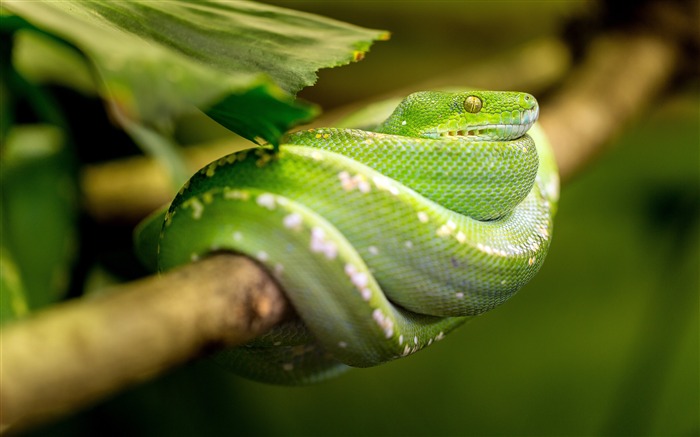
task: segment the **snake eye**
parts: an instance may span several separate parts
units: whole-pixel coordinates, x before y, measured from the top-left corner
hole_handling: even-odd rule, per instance
[[[466,98],[464,102],[464,107],[467,112],[472,113],[478,113],[482,108],[482,101],[479,97],[471,95]]]

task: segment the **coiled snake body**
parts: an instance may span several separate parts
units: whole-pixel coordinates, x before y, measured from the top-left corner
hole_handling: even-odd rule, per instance
[[[387,120],[371,131],[333,128],[313,129],[289,134],[278,152],[262,149],[239,152],[217,160],[197,173],[178,194],[166,215],[159,242],[159,268],[165,270],[219,250],[238,251],[258,260],[277,278],[301,318],[285,324],[250,344],[221,353],[220,360],[244,376],[273,383],[296,384],[321,380],[349,366],[366,367],[414,353],[440,339],[466,319],[498,306],[532,278],[543,262],[550,240],[558,190],[556,169],[547,144],[538,144],[526,133],[539,116],[537,102],[529,94],[510,92],[416,92],[402,101]]]

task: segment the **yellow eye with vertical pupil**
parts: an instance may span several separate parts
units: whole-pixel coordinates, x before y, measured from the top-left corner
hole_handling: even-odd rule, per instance
[[[482,108],[482,102],[480,98],[472,95],[467,97],[464,102],[464,107],[467,112],[472,113],[478,113]]]

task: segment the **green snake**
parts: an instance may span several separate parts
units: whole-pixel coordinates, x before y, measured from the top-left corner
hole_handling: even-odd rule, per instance
[[[323,380],[349,367],[368,367],[414,353],[439,340],[464,321],[504,302],[535,275],[543,262],[550,242],[558,192],[558,177],[551,151],[537,126],[529,131],[540,113],[536,99],[527,93],[491,91],[430,91],[411,94],[402,101],[385,121],[367,129],[315,128],[288,134],[278,150],[260,148],[235,153],[211,163],[192,177],[174,199],[165,216],[158,244],[158,269],[167,270],[217,251],[236,251],[259,261],[280,283],[299,316],[249,344],[222,352],[217,359],[238,373],[251,379],[280,384],[301,384]]]

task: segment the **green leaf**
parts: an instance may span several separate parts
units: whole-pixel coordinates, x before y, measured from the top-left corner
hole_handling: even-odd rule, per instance
[[[87,96],[95,95],[95,85],[94,78],[84,57],[76,50],[57,40],[46,35],[32,30],[20,29],[14,35],[14,45],[12,53],[12,63],[18,73],[31,82],[40,84],[51,83],[62,85],[76,90]]]
[[[75,254],[75,240],[77,208],[76,185],[70,150],[66,147],[64,132],[58,127],[47,124],[13,126],[2,149],[0,183],[1,229],[3,255],[7,255],[2,264],[2,281],[12,295],[13,309],[22,299],[30,309],[44,306],[61,298],[68,289],[71,265]]]
[[[14,261],[7,248],[0,246],[0,324],[25,316],[29,311],[26,295],[19,271]]]
[[[387,32],[366,29],[316,15],[249,1],[223,2],[207,1],[123,2],[94,2],[88,7],[118,27],[150,41],[156,42],[214,69],[233,75],[267,73],[282,89],[292,94],[317,81],[315,71],[321,68],[343,65],[361,58],[375,39],[387,39]]]
[[[196,108],[210,110],[217,120],[248,139],[259,138],[274,144],[289,127],[312,118],[317,112],[314,106],[294,101],[290,94],[315,82],[317,69],[345,64],[361,58],[374,40],[387,38],[386,32],[365,29],[314,15],[251,2],[176,1],[158,2],[137,1],[129,2],[34,1],[26,2],[6,1],[3,5],[37,27],[57,35],[79,48],[93,63],[101,81],[100,94],[110,102],[112,109],[131,119],[167,132],[175,118]],[[267,107],[272,107],[284,116],[273,117]]]
[[[277,147],[279,138],[288,130],[294,126],[296,120],[308,120],[317,114],[316,108],[309,109],[290,100],[283,95],[279,95],[277,100],[269,100],[264,97],[268,95],[280,94],[279,90],[271,87],[264,82],[259,85],[252,87],[246,94],[231,94],[205,111],[208,116],[242,136],[259,144],[270,143]]]
[[[114,114],[122,127],[139,146],[141,150],[152,156],[164,166],[170,174],[170,179],[173,184],[173,188],[178,189],[190,176],[182,151],[168,135],[164,135],[157,130],[149,126],[134,122],[130,119],[123,116],[119,113]]]

